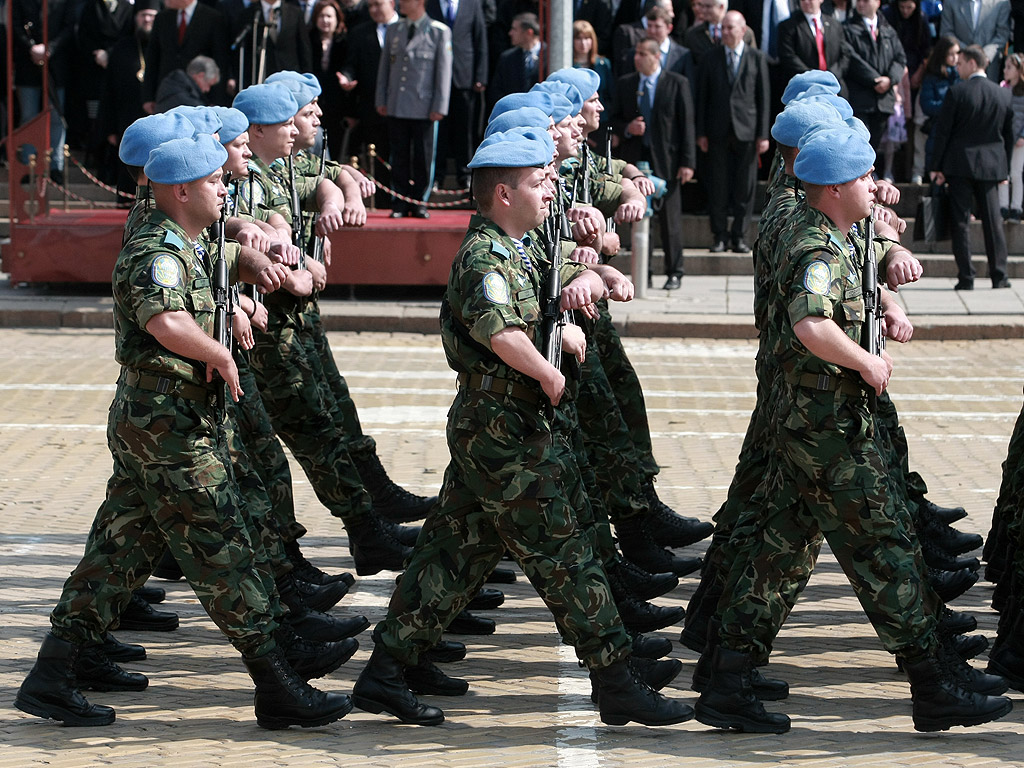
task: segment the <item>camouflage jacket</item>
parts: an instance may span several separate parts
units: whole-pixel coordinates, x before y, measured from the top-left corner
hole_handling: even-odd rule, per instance
[[[146,221],[155,207],[155,203],[152,193],[152,187],[148,184],[136,187],[136,199],[128,213],[123,234],[122,247],[128,242]]]
[[[238,213],[266,222],[272,213],[280,213],[290,224],[291,220],[290,202],[287,187],[270,167],[254,155],[249,162],[247,179],[240,179],[232,183],[235,187],[235,201]]]
[[[114,268],[112,284],[114,302],[115,358],[124,367],[180,378],[191,384],[206,387],[205,364],[168,351],[145,329],[152,317],[166,311],[187,311],[203,331],[212,337],[214,320],[214,304],[209,257],[202,245],[192,242],[181,227],[158,209],[153,209],[148,219],[120,252]],[[237,248],[225,248],[230,284],[237,280]]]
[[[591,204],[607,217],[614,214],[621,201],[623,190],[621,184],[599,170],[596,166],[593,152],[587,152],[590,174],[589,185]],[[564,181],[565,198],[569,207],[579,202],[579,185],[583,183],[583,175],[580,157],[566,159],[560,164],[559,175]]]
[[[781,173],[771,195],[766,201],[758,226],[758,235],[753,247],[754,283],[754,314],[755,326],[762,334],[762,349],[770,348],[774,336],[768,328],[768,315],[771,289],[776,276],[779,260],[778,254],[779,236],[791,219],[794,209],[803,197],[795,177]]]

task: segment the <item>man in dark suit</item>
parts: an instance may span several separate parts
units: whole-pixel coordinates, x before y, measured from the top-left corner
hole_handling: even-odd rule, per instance
[[[830,70],[842,85],[847,61],[844,37],[841,24],[831,16],[821,14],[822,0],[800,0],[800,10],[778,25],[778,52],[780,64],[780,72],[783,82],[787,82],[795,75],[811,69]]]
[[[252,34],[244,36],[241,44],[246,63],[246,73],[237,73],[238,57],[233,59],[235,77],[243,87],[250,84],[250,72],[258,71],[261,43],[266,29],[266,55],[263,73],[264,79],[274,73],[285,70],[308,72],[312,70],[312,52],[308,28],[305,22],[302,9],[296,3],[276,1],[272,3],[258,2],[251,3],[241,14],[238,21],[239,26],[231,31],[231,39],[235,38],[241,30],[250,28],[255,20],[257,28],[257,43],[254,50]]]
[[[662,7],[655,6],[645,14],[646,28],[645,38],[655,41],[659,47],[660,65],[663,70],[683,75],[693,88],[696,78],[696,69],[694,59],[689,50],[675,42],[670,36],[673,28],[671,12]],[[635,68],[635,62],[631,62],[632,66],[626,72]]]
[[[346,118],[352,131],[349,145],[353,153],[360,154],[371,143],[375,145],[377,156],[387,159],[390,153],[386,120],[376,110],[375,103],[377,76],[382,48],[388,26],[398,21],[394,0],[369,0],[367,6],[371,20],[349,30],[347,60],[339,76],[342,88],[353,94],[354,116]],[[377,179],[386,184],[389,177],[385,169],[381,166],[371,170]]]
[[[694,138],[694,113],[690,86],[684,76],[660,69],[660,48],[654,40],[644,40],[637,45],[634,61],[636,72],[623,76],[617,81],[615,110],[612,119],[613,128],[620,139],[619,156],[628,162],[648,161],[654,174],[664,179],[669,186],[657,214],[661,230],[661,240],[665,254],[666,290],[679,289],[683,270],[681,185],[692,179],[696,153]]]
[[[218,11],[194,0],[166,0],[165,9],[157,15],[149,41],[146,57],[147,64],[143,88],[144,108],[151,114],[155,104],[155,95],[160,82],[174,70],[185,68],[191,60],[200,55],[208,56],[215,61],[222,72],[229,72],[227,25],[225,17]],[[222,87],[218,86],[212,93],[211,100],[215,103],[226,102]]]
[[[696,0],[694,7],[699,21],[687,30],[683,38],[682,45],[690,50],[696,66],[700,65],[701,61],[706,54],[721,44],[722,26],[728,7],[727,0]],[[754,46],[754,37],[749,28],[744,27],[743,42],[745,46]]]
[[[529,91],[538,81],[539,66],[542,47],[538,17],[531,13],[523,13],[514,17],[509,37],[514,47],[502,53],[499,57],[488,87],[487,115],[498,100],[509,94]]]
[[[869,129],[871,146],[878,150],[888,119],[895,111],[896,89],[906,69],[906,55],[897,32],[879,12],[880,0],[860,0],[857,4],[858,13],[849,17],[843,28],[850,49],[846,73],[847,97],[856,116],[862,120]]]
[[[767,151],[769,132],[769,86],[767,62],[760,51],[744,43],[745,21],[740,13],[731,10],[723,17],[721,44],[707,54],[700,65],[696,93],[696,127],[697,143],[701,150],[708,153],[706,168],[710,221],[715,243],[711,250],[719,253],[726,249],[726,240],[730,240],[734,252],[745,253],[750,249],[743,239],[750,218],[755,187],[757,156]],[[727,218],[733,216],[731,237],[727,238]]]
[[[611,60],[614,74],[620,76],[634,71],[633,60],[633,52],[636,44],[647,36],[647,24],[646,13],[655,7],[661,7],[667,10],[674,16],[671,0],[644,0],[642,11],[637,16],[624,22],[617,21],[621,18],[629,0],[624,0],[620,6],[613,35]]]
[[[427,14],[433,19],[447,25],[451,31],[452,59],[452,81],[448,114],[439,127],[439,145],[438,158],[441,170],[438,177],[443,178],[446,157],[454,159],[458,188],[468,188],[470,176],[468,165],[479,142],[478,128],[482,95],[486,89],[488,78],[488,59],[487,32],[480,0],[428,0],[426,4]]]
[[[1008,161],[1014,141],[1010,92],[987,79],[984,72],[988,60],[980,46],[969,46],[961,50],[957,67],[961,80],[949,89],[933,130],[934,140],[932,180],[938,184],[948,183],[952,217],[952,247],[958,270],[957,290],[973,290],[975,271],[971,262],[970,219],[973,198],[979,205],[992,288],[1010,287],[1006,274],[1007,250],[998,201],[998,185],[1008,176]]]

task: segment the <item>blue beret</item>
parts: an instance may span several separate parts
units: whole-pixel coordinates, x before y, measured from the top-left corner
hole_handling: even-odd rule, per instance
[[[827,88],[827,92],[839,95],[841,87],[835,75],[829,71],[815,70],[810,70],[793,76],[787,85],[781,100],[783,105],[787,105],[792,101],[800,97],[810,86],[819,85]]]
[[[800,139],[809,131],[819,125],[826,125],[837,126],[842,124],[842,117],[834,107],[826,103],[796,101],[790,104],[778,115],[771,131],[772,136],[779,144],[790,147],[795,147],[799,146]]]
[[[554,155],[554,144],[549,134],[544,130],[533,128],[515,128],[505,132],[495,132],[483,140],[468,165],[469,168],[497,167],[502,168],[531,167],[542,167],[551,163]]]
[[[195,126],[181,114],[163,113],[140,118],[130,125],[123,134],[119,149],[119,158],[127,165],[142,167],[146,164],[151,151],[164,142],[180,138],[190,138],[196,134]]]
[[[531,91],[536,91],[547,92],[555,95],[564,96],[571,104],[571,115],[577,115],[581,110],[584,102],[584,98],[574,86],[567,82],[553,81],[549,80],[534,85]],[[561,122],[557,118],[555,122]]]
[[[844,125],[832,129],[816,131],[802,147],[794,165],[794,173],[798,179],[806,183],[819,185],[842,184],[861,177],[869,171],[875,162],[875,153],[868,140]]]
[[[240,110],[233,108],[216,106],[211,108],[220,118],[222,126],[218,133],[222,144],[226,144],[231,142],[248,129],[249,123],[248,118]]]
[[[543,111],[534,107],[523,107],[499,115],[490,121],[485,132],[485,137],[496,132],[504,132],[517,127],[532,127],[547,130],[551,122],[551,117]]]
[[[245,114],[251,124],[272,125],[289,121],[298,111],[298,105],[289,88],[282,83],[266,83],[251,86],[243,90],[235,97],[232,106]]]
[[[191,138],[175,139],[162,144],[151,152],[144,169],[147,177],[154,183],[163,184],[181,184],[205,178],[222,166],[228,158],[227,150],[212,136],[207,134],[199,134]]]
[[[575,87],[585,101],[590,98],[597,92],[600,85],[600,77],[595,71],[584,67],[579,68],[569,67],[554,71],[546,78],[546,82],[565,82]]]
[[[313,92],[313,98],[319,97],[323,91],[320,83],[316,76],[310,73],[301,73],[294,71],[284,70],[274,73],[265,79],[264,83],[286,82],[290,80],[302,83]]]
[[[274,82],[285,87],[290,91],[297,105],[297,110],[301,109],[312,102],[319,94],[303,81],[293,78],[280,78]],[[269,79],[265,82],[270,82]]]
[[[843,125],[849,128],[866,140],[870,141],[870,132],[862,121],[854,116],[843,121]],[[840,126],[833,122],[823,122],[811,127],[803,136],[800,140],[797,146],[801,148],[819,131],[832,129]]]
[[[510,94],[498,100],[491,111],[490,121],[503,113],[524,107],[534,107],[546,113],[557,123],[563,120],[572,113],[572,104],[565,96],[537,90],[524,93],[518,93]]]
[[[222,122],[220,117],[211,107],[199,106],[179,106],[167,111],[170,113],[175,113],[180,114],[189,120],[195,127],[197,133],[213,134],[219,132],[222,126]]]
[[[858,117],[850,117],[844,121],[846,125],[864,138],[870,141],[870,132],[866,125]]]

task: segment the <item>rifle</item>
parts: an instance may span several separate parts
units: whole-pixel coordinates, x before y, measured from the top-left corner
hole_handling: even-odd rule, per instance
[[[576,179],[582,182],[582,188],[574,196],[575,201],[581,205],[592,205],[592,198],[590,188],[591,179],[589,155],[589,148],[585,140],[582,142],[580,154],[581,172]]]
[[[299,200],[298,191],[296,186],[294,166],[294,155],[289,155],[287,163],[288,167],[290,191],[290,203],[292,218],[292,237],[293,245],[299,248],[304,258],[305,254],[305,244],[303,241],[303,226],[302,213]],[[303,267],[302,262],[293,267],[293,269],[299,269]]]
[[[558,222],[561,214],[558,196],[551,204],[551,211],[544,224],[550,267],[544,283],[543,307],[541,329],[542,351],[549,363],[561,371],[561,352],[562,330],[565,324],[564,315],[560,310],[562,286],[560,269],[561,265],[561,246],[560,242],[563,226]]]
[[[605,146],[605,174],[610,176],[612,173],[612,128],[609,124],[606,129]],[[611,232],[616,231],[616,224],[612,215],[606,218],[606,231]]]
[[[862,331],[861,346],[872,355],[881,356],[885,343],[882,325],[881,289],[878,283],[878,269],[874,254],[874,209],[873,206],[867,222],[865,255],[862,270],[862,287],[865,309],[865,320]],[[869,399],[873,410],[876,403],[876,395],[871,391]]]
[[[313,241],[312,258],[316,261],[324,263],[323,246],[323,238],[315,234],[316,225],[319,217],[319,212],[313,215],[312,222]],[[320,165],[319,181],[322,180],[325,174],[325,162],[327,143],[327,130],[325,126],[322,129],[322,142],[319,155]]]
[[[227,207],[226,203],[221,211],[220,219],[213,224],[211,229],[216,238],[218,249],[217,259],[214,264],[213,289],[215,306],[213,339],[231,351],[233,347],[232,326],[232,319],[234,312],[232,297],[228,282],[228,269],[225,254]],[[223,380],[217,386],[217,403],[219,410],[223,414],[226,403],[225,386]]]

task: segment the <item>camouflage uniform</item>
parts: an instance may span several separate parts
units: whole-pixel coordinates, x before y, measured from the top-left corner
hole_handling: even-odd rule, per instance
[[[775,349],[785,380],[773,429],[778,459],[758,496],[767,506],[740,516],[729,544],[738,552],[720,603],[722,645],[734,650],[764,654],[772,639],[765,634],[779,624],[777,591],[785,576],[783,565],[821,534],[827,539],[887,651],[927,651],[932,643],[935,618],[926,607],[926,600],[913,542],[888,492],[887,467],[875,439],[875,422],[868,408],[867,387],[857,373],[829,364],[807,352],[792,329],[803,317],[830,317],[858,344],[865,312],[856,254],[824,215],[801,202],[780,239],[780,252],[791,256],[781,267],[768,317],[780,312],[785,318]]]
[[[415,552],[391,600],[387,617],[377,628],[378,640],[389,654],[410,665],[439,639],[448,622],[461,610],[507,550],[512,553],[553,614],[564,639],[573,644],[580,658],[592,667],[604,667],[629,656],[630,642],[613,603],[605,574],[586,538],[579,531],[561,467],[560,451],[553,445],[551,425],[545,414],[544,396],[536,381],[502,363],[490,348],[490,336],[508,327],[519,328],[534,338],[540,322],[542,279],[538,269],[527,269],[516,253],[515,243],[490,221],[477,214],[453,264],[441,316],[443,343],[450,366],[459,373],[460,389],[449,412],[447,436],[452,459],[446,471],[439,505],[424,524]],[[565,283],[584,269],[569,263],[562,268]]]
[[[213,388],[207,386],[204,366],[167,351],[144,329],[151,318],[165,311],[188,311],[205,332],[212,335],[214,305],[208,269],[182,228],[157,210],[121,253],[114,268],[116,359],[123,366],[108,419],[108,442],[114,461],[114,472],[86,544],[85,556],[68,580],[51,617],[54,635],[75,643],[96,644],[127,603],[131,589],[143,583],[166,542],[206,610],[243,656],[253,658],[274,649],[275,606],[264,585],[272,577],[262,569],[231,471],[223,414],[218,411]]]

